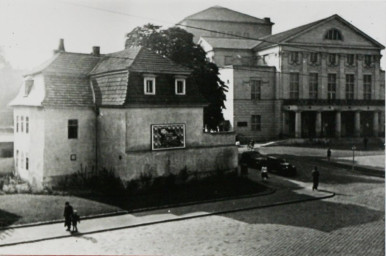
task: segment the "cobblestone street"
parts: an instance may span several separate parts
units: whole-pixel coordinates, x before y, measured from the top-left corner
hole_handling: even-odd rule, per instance
[[[41,254],[105,254],[146,255],[381,255],[385,255],[384,238],[384,179],[352,173],[345,169],[331,168],[327,165],[321,167],[321,189],[331,191],[336,193],[335,197],[327,199],[230,213],[186,220],[79,236],[21,245],[0,248],[1,254],[16,254],[20,253]],[[299,176],[294,180],[290,180],[294,187],[299,182],[309,180],[309,171],[314,163],[293,157],[292,161],[300,167]],[[259,173],[250,170],[251,179],[257,179]],[[257,198],[249,200],[261,200]],[[308,187],[310,191],[311,182]]]

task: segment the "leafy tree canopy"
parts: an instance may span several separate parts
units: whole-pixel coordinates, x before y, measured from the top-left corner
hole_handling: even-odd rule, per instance
[[[180,64],[193,69],[192,76],[193,80],[198,86],[201,93],[210,104],[204,110],[204,122],[207,127],[214,129],[224,120],[222,110],[224,108],[224,102],[226,98],[225,94],[227,87],[222,80],[218,77],[219,71],[217,66],[207,60],[205,51],[198,45],[193,42],[193,35],[178,27],[169,28],[165,30],[158,26],[152,24],[148,24],[141,27],[137,27],[127,34],[125,46],[127,48],[131,46],[142,46],[147,48]]]

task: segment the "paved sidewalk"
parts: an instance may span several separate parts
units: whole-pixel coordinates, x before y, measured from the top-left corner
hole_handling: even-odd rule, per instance
[[[299,203],[307,201],[316,200],[333,196],[333,193],[325,191],[311,191],[311,183],[305,183],[296,181],[290,181],[285,178],[271,175],[266,185],[277,190],[275,193],[247,198],[236,199],[171,208],[130,214],[84,220],[78,225],[79,233],[72,233],[65,231],[64,224],[60,223],[10,229],[0,231],[0,246],[6,246],[74,236],[81,236],[87,234],[135,227],[160,223],[222,214],[230,212],[243,211],[261,208],[272,207],[285,204]],[[257,170],[249,169],[249,177],[253,180],[260,181]]]

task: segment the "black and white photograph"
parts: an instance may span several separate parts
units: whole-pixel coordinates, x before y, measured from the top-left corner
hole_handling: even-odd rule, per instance
[[[0,256],[27,255],[248,256],[320,256],[385,255],[385,90],[386,0],[354,1],[312,0],[308,1],[256,0],[0,0]]]

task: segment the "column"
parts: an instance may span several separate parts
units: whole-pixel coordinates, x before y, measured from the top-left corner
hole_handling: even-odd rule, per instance
[[[376,111],[374,111],[373,114],[373,135],[374,137],[378,137],[379,131],[379,113]]]
[[[296,112],[295,113],[295,137],[297,138],[301,138],[301,113],[302,112],[298,111]]]
[[[363,99],[363,60],[363,56],[362,54],[358,54],[357,57],[357,69],[355,81],[356,85],[354,89],[354,99]]]
[[[371,99],[376,100],[380,99],[380,69],[380,56],[376,55],[374,61],[375,61],[374,66],[374,77],[372,83],[372,92]]]
[[[340,138],[341,134],[341,112],[339,111],[338,110],[335,114],[335,136],[336,138]]]
[[[308,80],[309,82],[308,69],[308,59],[309,53],[305,52],[303,52],[302,55],[302,73],[300,80],[301,78],[300,93],[300,99],[308,99],[309,97],[309,85]]]
[[[327,53],[321,53],[321,72],[319,76],[320,76],[320,83],[318,86],[318,98],[321,99],[327,99],[327,82],[328,84],[327,78],[328,74],[327,69]]]
[[[345,62],[346,54],[339,54],[339,70],[337,88],[337,93],[336,98],[339,99],[345,99]]]
[[[320,137],[321,136],[322,126],[322,115],[320,111],[319,110],[316,114],[316,120],[315,127],[316,137]]]
[[[358,111],[355,112],[354,121],[354,136],[356,137],[360,137],[360,112]]]

